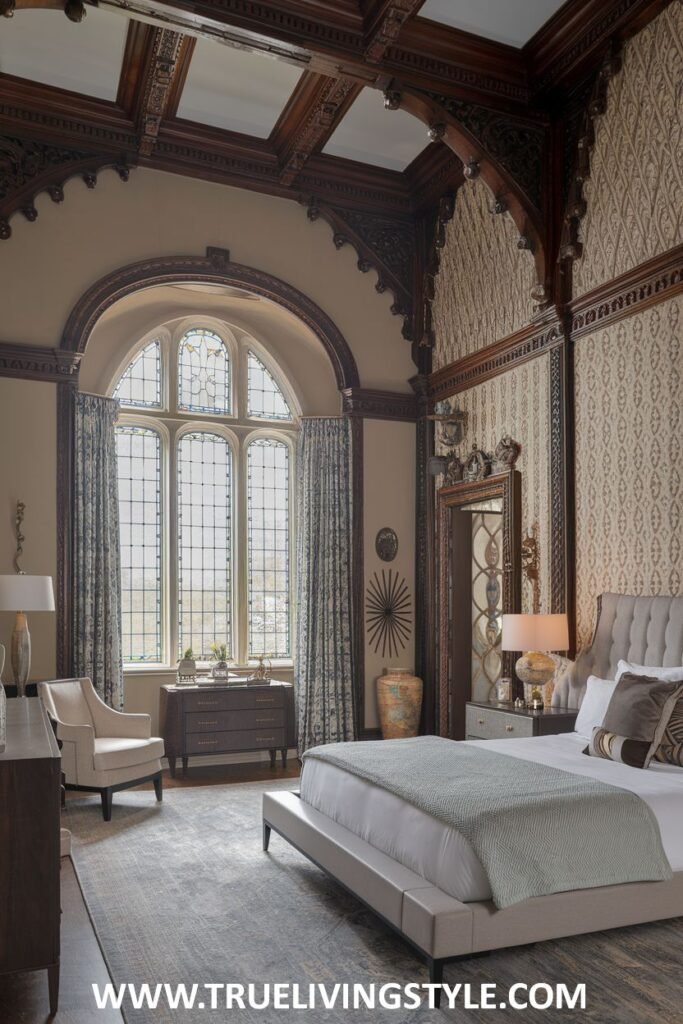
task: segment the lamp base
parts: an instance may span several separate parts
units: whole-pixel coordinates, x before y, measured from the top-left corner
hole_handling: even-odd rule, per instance
[[[17,697],[24,697],[30,672],[31,658],[31,645],[30,634],[25,613],[17,611],[11,642],[11,659],[14,681],[17,688]]]
[[[544,707],[549,708],[552,703],[552,697],[554,686],[552,679],[556,669],[556,663],[549,655],[538,651],[531,651],[523,654],[516,663],[515,668],[517,676],[525,685],[525,693],[527,686],[532,692],[532,700],[542,699]]]

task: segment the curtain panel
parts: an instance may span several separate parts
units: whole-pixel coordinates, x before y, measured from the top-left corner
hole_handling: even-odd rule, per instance
[[[73,581],[73,670],[76,677],[89,677],[100,697],[111,707],[122,709],[123,691],[121,649],[121,576],[119,550],[119,521],[115,425],[118,414],[118,401],[86,394],[77,394],[75,406]]]
[[[312,746],[355,739],[357,734],[354,676],[353,585],[353,522],[354,518],[352,474],[353,452],[351,421],[343,418],[303,419],[298,444],[297,531],[297,625],[296,666],[298,713],[298,754]]]

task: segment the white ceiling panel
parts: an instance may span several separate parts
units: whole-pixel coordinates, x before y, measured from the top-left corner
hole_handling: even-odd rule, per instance
[[[264,138],[268,137],[297,82],[301,74],[299,69],[277,60],[200,38],[197,42],[178,110],[179,117],[225,129]]]
[[[426,126],[411,115],[402,110],[390,111],[384,109],[383,94],[379,90],[366,88],[359,95],[324,148],[325,153],[400,171],[404,170],[429,143]]]
[[[116,99],[125,42],[129,21],[120,14],[106,12],[88,5],[86,16],[80,24],[72,23],[61,10],[19,9],[11,19],[2,19],[0,26],[0,72],[112,101]]]
[[[523,46],[563,4],[565,0],[427,0],[418,14],[422,17],[497,41],[519,47]]]

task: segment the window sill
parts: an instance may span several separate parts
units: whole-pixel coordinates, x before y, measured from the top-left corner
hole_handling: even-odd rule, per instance
[[[124,665],[123,670],[124,676],[129,675],[162,676],[177,675],[177,665],[168,666],[147,664],[139,665]],[[276,670],[281,669],[289,671],[294,671],[294,661],[280,660],[271,662],[271,669]],[[230,673],[246,674],[254,670],[254,665],[244,666],[230,665],[229,669]],[[200,663],[197,670],[202,674],[210,674],[211,663]]]

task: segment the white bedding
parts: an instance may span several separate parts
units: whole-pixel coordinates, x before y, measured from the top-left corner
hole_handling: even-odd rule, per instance
[[[326,762],[310,759],[305,762],[301,783],[301,799],[462,902],[491,899],[486,873],[467,840],[455,830],[385,790]],[[659,824],[664,849],[673,871],[683,871],[683,769],[654,762],[646,771],[602,759],[588,757],[582,753],[587,743],[586,738],[575,733],[554,736],[505,740],[467,741],[476,746],[483,744],[498,752],[593,778],[634,792],[650,806]]]

